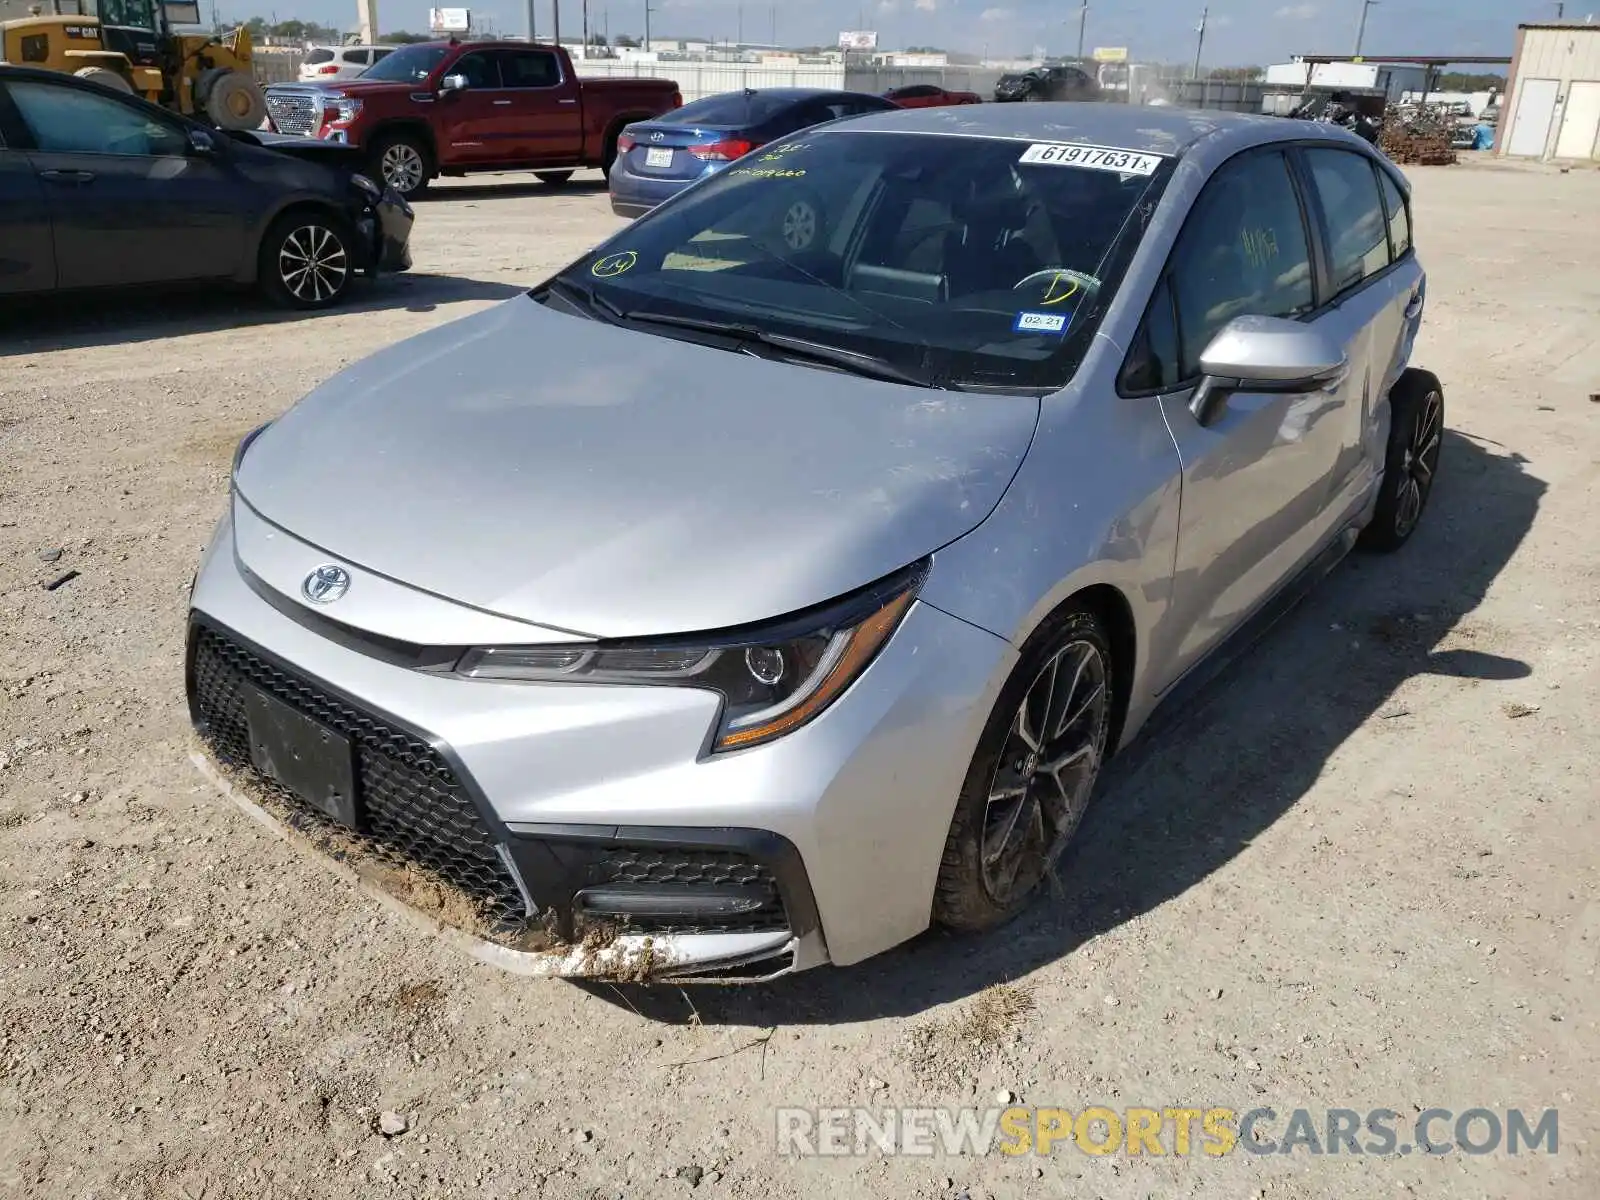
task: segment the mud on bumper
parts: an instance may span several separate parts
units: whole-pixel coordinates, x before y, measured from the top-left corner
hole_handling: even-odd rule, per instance
[[[820,936],[816,906],[799,852],[782,836],[753,829],[555,825],[506,827],[447,745],[303,674],[224,628],[197,618],[191,622],[186,659],[186,688],[192,721],[222,773],[215,777],[233,799],[295,839],[350,869],[366,884],[470,940],[477,958],[522,974],[635,979],[763,979],[821,961]],[[272,759],[253,742],[250,716],[264,696],[313,723],[350,756],[351,803],[340,821],[274,779],[262,765]]]

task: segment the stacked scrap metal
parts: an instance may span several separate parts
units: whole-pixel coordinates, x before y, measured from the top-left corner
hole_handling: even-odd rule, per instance
[[[1384,153],[1399,165],[1451,165],[1459,161],[1452,143],[1459,115],[1452,105],[1406,105],[1395,112],[1385,124],[1379,144]]]

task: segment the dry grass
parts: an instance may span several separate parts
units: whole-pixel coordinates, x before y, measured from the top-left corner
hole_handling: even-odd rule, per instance
[[[986,988],[976,996],[966,1011],[955,1023],[953,1030],[958,1037],[984,1044],[998,1043],[1015,1031],[1022,1018],[1034,1010],[1035,1004],[1032,986],[1027,984],[997,983]]]

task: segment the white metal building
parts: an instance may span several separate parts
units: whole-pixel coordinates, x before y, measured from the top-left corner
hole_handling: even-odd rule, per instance
[[[1499,121],[1498,153],[1513,157],[1572,160],[1600,160],[1600,24],[1567,22],[1519,25],[1507,91],[1508,101]]]

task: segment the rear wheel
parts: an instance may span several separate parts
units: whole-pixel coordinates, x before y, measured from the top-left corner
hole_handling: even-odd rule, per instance
[[[262,244],[259,268],[260,283],[271,299],[286,307],[307,310],[325,308],[339,302],[347,293],[356,268],[353,236],[344,220],[334,214],[309,210],[287,214],[272,224]]]
[[[1436,376],[1426,371],[1410,369],[1403,373],[1390,392],[1391,422],[1384,472],[1372,520],[1361,534],[1359,546],[1375,552],[1392,552],[1407,542],[1419,524],[1439,468],[1444,428],[1444,402],[1442,386]]]
[[[959,796],[942,860],[934,902],[934,919],[953,929],[979,931],[999,926],[1022,910],[1078,829],[1104,761],[1111,724],[1115,666],[1107,634],[1099,618],[1089,608],[1072,606],[1057,612],[1029,639],[985,727]]]
[[[407,200],[417,198],[426,190],[432,174],[431,158],[426,147],[419,138],[412,134],[400,132],[381,136],[372,149],[373,171],[385,185],[392,187]]]
[[[537,172],[536,177],[544,184],[552,189],[563,187],[571,178],[574,172],[570,170],[563,170],[559,171],[547,171]]]
[[[116,71],[101,66],[87,66],[74,71],[76,76],[112,90],[126,94],[133,94],[132,84]]]

